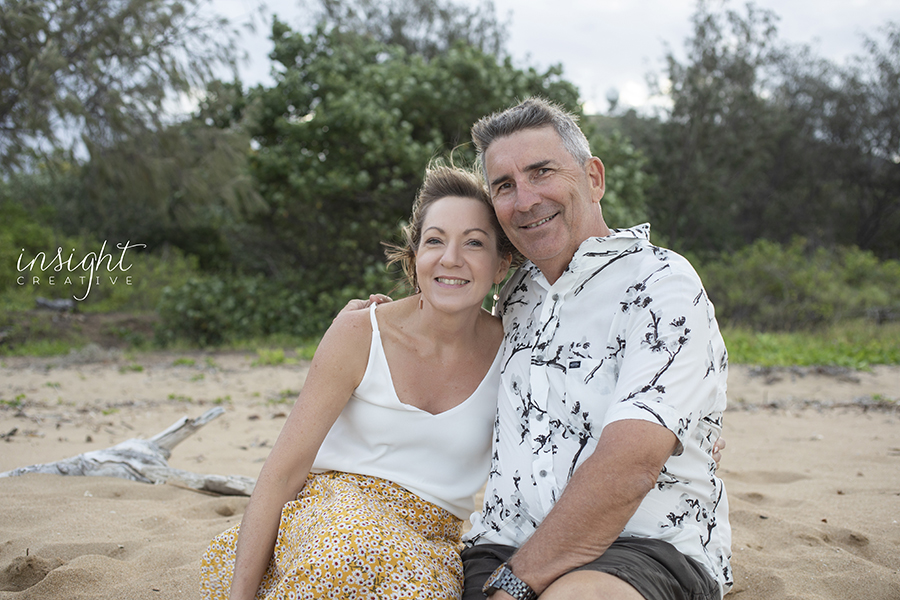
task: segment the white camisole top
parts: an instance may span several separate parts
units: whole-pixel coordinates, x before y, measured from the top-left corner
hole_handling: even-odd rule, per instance
[[[423,499],[442,507],[461,519],[467,519],[475,507],[473,497],[485,483],[490,466],[490,447],[496,409],[499,380],[500,350],[496,355],[488,373],[470,397],[453,408],[438,414],[432,414],[400,401],[393,385],[375,314],[376,305],[372,305],[370,312],[373,331],[367,367],[363,378],[324,440],[315,459],[312,472],[321,472],[334,470],[378,477],[395,482]]]

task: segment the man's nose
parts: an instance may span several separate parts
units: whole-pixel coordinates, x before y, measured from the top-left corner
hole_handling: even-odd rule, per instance
[[[527,212],[531,210],[534,205],[541,203],[541,198],[535,185],[526,179],[517,183],[516,188],[515,209],[520,212]]]

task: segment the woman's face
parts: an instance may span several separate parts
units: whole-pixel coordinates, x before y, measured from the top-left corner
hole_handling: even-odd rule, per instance
[[[420,242],[416,252],[416,273],[419,287],[427,301],[436,307],[446,310],[462,310],[475,306],[480,307],[491,286],[502,281],[510,265],[510,256],[501,256],[497,248],[497,233],[492,224],[490,208],[476,198],[449,196],[436,201],[428,207],[422,225]]]

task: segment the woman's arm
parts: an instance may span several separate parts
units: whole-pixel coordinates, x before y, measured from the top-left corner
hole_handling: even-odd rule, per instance
[[[351,311],[338,316],[319,344],[302,390],[261,472],[241,522],[234,573],[230,596],[232,600],[253,599],[273,553],[283,505],[295,498],[303,486],[319,447],[363,376],[366,368],[372,331],[368,311]]]

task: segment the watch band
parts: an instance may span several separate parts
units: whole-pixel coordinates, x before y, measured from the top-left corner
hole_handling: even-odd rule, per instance
[[[493,572],[484,585],[482,590],[488,597],[499,590],[502,590],[517,600],[537,600],[538,596],[530,586],[515,575],[507,563],[503,563]]]

